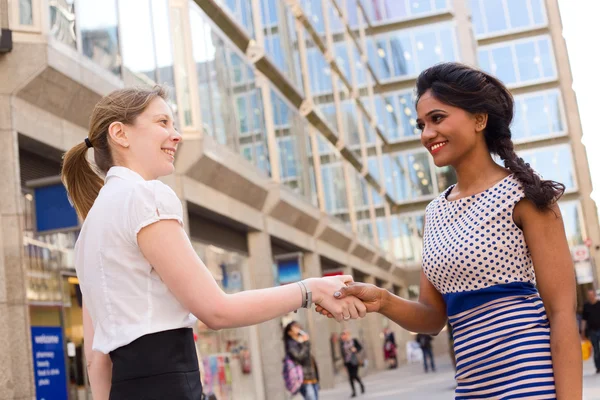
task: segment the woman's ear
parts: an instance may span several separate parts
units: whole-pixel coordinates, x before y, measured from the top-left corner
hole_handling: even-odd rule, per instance
[[[109,125],[108,132],[110,138],[115,144],[125,148],[129,148],[129,143],[127,135],[125,131],[125,125],[120,122],[114,122]]]
[[[488,114],[484,114],[480,113],[481,114],[475,114],[475,129],[477,133],[484,131],[487,125],[488,119]]]

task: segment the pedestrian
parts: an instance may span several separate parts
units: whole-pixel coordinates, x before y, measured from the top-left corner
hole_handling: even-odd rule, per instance
[[[594,361],[596,369],[596,373],[600,373],[600,301],[598,301],[596,292],[594,288],[587,290],[587,301],[584,305],[582,315],[581,329],[582,335],[582,339],[589,339],[593,348]]]
[[[356,392],[354,382],[355,381],[359,383],[361,389],[361,393],[365,394],[365,387],[359,376],[359,369],[361,365],[362,356],[361,352],[363,348],[359,341],[351,336],[350,331],[344,330],[341,335],[340,348],[345,367],[347,371],[352,391],[351,397],[356,397]]]
[[[416,87],[417,126],[421,131],[421,143],[430,153],[437,167],[453,167],[458,180],[426,207],[420,294],[417,301],[405,300],[373,285],[355,283],[333,295],[341,298],[349,294],[362,298],[369,311],[378,311],[409,331],[436,335],[442,330],[448,317],[452,326],[456,361],[456,399],[480,398],[582,399],[582,357],[575,316],[576,302],[574,269],[557,200],[564,193],[564,185],[541,177],[514,152],[510,127],[514,114],[514,103],[511,93],[498,79],[477,69],[458,63],[441,63],[425,70],[418,77]],[[498,164],[493,156],[504,161],[504,168]]]
[[[418,342],[423,354],[424,370],[426,374],[431,367],[432,372],[435,372],[435,366],[434,357],[432,349],[432,344],[433,336],[426,334],[421,333],[417,334],[416,341]],[[428,364],[428,359],[429,361],[429,367]]]
[[[383,332],[384,338],[384,343],[383,347],[384,353],[384,358],[388,366],[388,369],[393,369],[397,368],[398,364],[397,355],[397,349],[394,332],[390,328],[385,328]]]
[[[318,400],[319,385],[318,368],[315,360],[311,353],[311,342],[308,334],[304,332],[298,322],[294,321],[288,324],[284,330],[284,342],[286,355],[290,357],[295,363],[302,366],[303,376],[303,382],[300,388],[300,392],[305,400]]]
[[[83,297],[85,351],[94,399],[142,399],[157,398],[198,399],[202,391],[192,327],[197,318],[212,329],[230,328],[252,325],[284,315],[301,307],[310,307],[312,301],[332,311],[339,321],[364,315],[364,307],[360,301],[336,302],[329,293],[338,289],[352,278],[347,276],[306,280],[280,287],[229,294],[224,293],[194,250],[184,230],[182,204],[171,188],[156,179],[173,173],[175,155],[183,137],[175,128],[173,114],[163,86],[151,88],[128,88],[115,91],[101,99],[92,112],[88,137],[68,151],[64,157],[62,177],[70,198],[83,222],[75,248],[74,261]],[[95,167],[88,162],[87,152],[93,148]]]

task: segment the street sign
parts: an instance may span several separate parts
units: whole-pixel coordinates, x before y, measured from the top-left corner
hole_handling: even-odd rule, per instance
[[[589,238],[584,241],[585,246],[590,247],[591,247],[592,243],[591,239]]]
[[[62,327],[41,327],[33,326],[31,330],[33,361],[36,391],[36,400],[67,399],[67,390],[65,364],[62,333]]]
[[[572,256],[574,261],[576,262],[580,262],[588,260],[590,257],[590,255],[588,247],[584,245],[577,245],[572,248]]]

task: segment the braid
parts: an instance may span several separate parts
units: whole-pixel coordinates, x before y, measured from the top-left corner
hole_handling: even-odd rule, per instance
[[[530,200],[540,209],[546,208],[557,201],[563,194],[565,190],[565,186],[561,183],[550,180],[544,180],[520,157],[515,153],[512,140],[505,137],[495,142],[496,146],[495,153],[499,155],[504,162],[504,166],[509,169],[522,184],[526,197]]]

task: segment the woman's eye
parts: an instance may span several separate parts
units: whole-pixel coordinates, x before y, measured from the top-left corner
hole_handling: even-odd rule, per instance
[[[435,115],[431,117],[432,122],[436,123],[440,122],[443,118],[443,116],[441,115]]]
[[[424,128],[424,124],[422,123],[418,123],[416,127],[418,127],[416,128],[422,131]]]
[[[165,120],[160,120],[160,122],[166,125],[168,122],[168,120],[164,119]]]

